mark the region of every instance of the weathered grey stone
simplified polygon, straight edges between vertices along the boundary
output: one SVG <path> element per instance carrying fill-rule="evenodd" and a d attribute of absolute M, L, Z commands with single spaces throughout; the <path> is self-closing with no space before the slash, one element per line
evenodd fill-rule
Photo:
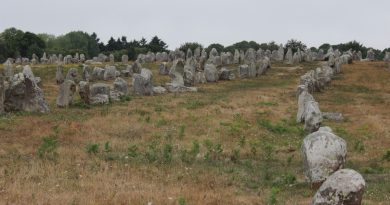
<path fill-rule="evenodd" d="M 116 78 L 117 76 L 117 71 L 115 66 L 107 66 L 106 65 L 105 70 L 103 77 L 104 80 L 112 80 Z"/>
<path fill-rule="evenodd" d="M 67 107 L 72 104 L 73 100 L 74 93 L 76 92 L 76 85 L 74 81 L 66 79 L 59 87 L 59 93 L 56 101 L 56 105 L 59 107 Z"/>
<path fill-rule="evenodd" d="M 204 72 L 196 72 L 195 77 L 195 84 L 203 84 L 207 83 L 207 82 Z"/>
<path fill-rule="evenodd" d="M 174 83 L 167 83 L 165 86 L 165 87 L 168 91 L 169 92 L 174 93 L 191 92 L 197 92 L 197 88 L 195 87 L 188 87 L 183 85 L 179 85 Z"/>
<path fill-rule="evenodd" d="M 317 54 L 316 60 L 319 61 L 323 61 L 325 57 L 324 50 L 323 49 L 319 49 L 318 53 Z"/>
<path fill-rule="evenodd" d="M 375 59 L 375 54 L 373 50 L 374 49 L 369 49 L 367 52 L 367 54 L 366 59 L 370 61 L 374 61 Z"/>
<path fill-rule="evenodd" d="M 159 86 L 155 87 L 153 87 L 153 93 L 158 94 L 165 94 L 167 91 L 167 89 L 163 87 Z"/>
<path fill-rule="evenodd" d="M 141 72 L 142 66 L 139 61 L 135 61 L 132 67 L 132 69 L 133 73 L 137 73 L 140 74 Z"/>
<path fill-rule="evenodd" d="M 201 49 L 202 48 L 198 47 L 194 50 L 194 57 L 196 60 L 200 60 L 199 59 L 201 56 Z"/>
<path fill-rule="evenodd" d="M 287 62 L 287 64 L 293 64 L 293 53 L 291 48 L 288 48 L 288 50 L 285 56 L 285 58 Z"/>
<path fill-rule="evenodd" d="M 299 64 L 301 62 L 300 57 L 300 55 L 297 51 L 295 54 L 294 52 L 293 59 L 293 64 Z"/>
<path fill-rule="evenodd" d="M 179 60 L 175 60 L 172 67 L 171 68 L 169 74 L 172 80 L 172 83 L 180 85 L 184 85 L 184 63 L 182 59 L 177 59 Z"/>
<path fill-rule="evenodd" d="M 258 70 L 257 72 L 256 64 L 255 62 L 251 62 L 250 64 L 249 62 L 248 77 L 251 78 L 252 78 L 256 77 Z"/>
<path fill-rule="evenodd" d="M 267 57 L 265 57 L 261 60 L 259 60 L 259 67 L 257 71 L 257 75 L 264 75 L 271 67 L 271 62 L 269 58 Z M 279 59 L 281 59 L 280 56 Z"/>
<path fill-rule="evenodd" d="M 115 61 L 114 56 L 113 54 L 112 54 L 109 55 L 109 60 L 112 65 Z"/>
<path fill-rule="evenodd" d="M 9 59 L 3 64 L 4 68 L 4 76 L 6 81 L 8 81 L 12 78 L 14 74 L 12 62 Z"/>
<path fill-rule="evenodd" d="M 89 66 L 85 65 L 83 67 L 81 79 L 84 81 L 87 81 L 87 83 L 90 79 L 90 75 L 88 71 L 88 67 Z"/>
<path fill-rule="evenodd" d="M 189 48 L 187 50 L 186 59 L 192 58 L 193 56 L 192 50 Z"/>
<path fill-rule="evenodd" d="M 306 114 L 306 110 L 307 104 L 309 101 L 314 101 L 314 99 L 312 95 L 308 92 L 307 87 L 306 85 L 299 85 L 297 90 L 298 100 L 298 109 L 296 121 L 299 123 L 304 122 Z"/>
<path fill-rule="evenodd" d="M 129 90 L 128 86 L 127 81 L 126 81 L 123 79 L 119 77 L 117 77 L 113 84 L 114 84 L 114 91 L 116 91 L 121 96 L 125 96 L 129 94 Z"/>
<path fill-rule="evenodd" d="M 83 103 L 88 105 L 91 104 L 89 82 L 85 81 L 80 81 L 79 84 L 79 93 L 80 97 L 83 102 Z"/>
<path fill-rule="evenodd" d="M 209 82 L 217 82 L 219 77 L 218 72 L 218 71 L 215 66 L 216 65 L 211 64 L 207 64 L 205 65 L 205 69 L 204 71 L 205 77 L 208 83 Z"/>
<path fill-rule="evenodd" d="M 77 78 L 78 72 L 77 68 L 70 68 L 68 71 L 67 75 L 65 79 L 67 80 L 71 80 L 72 81 L 77 82 Z"/>
<path fill-rule="evenodd" d="M 209 59 L 213 59 L 217 56 L 219 55 L 217 50 L 214 48 L 212 48 L 209 55 Z"/>
<path fill-rule="evenodd" d="M 108 84 L 100 83 L 96 83 L 92 85 L 90 89 L 90 98 L 91 104 L 108 104 L 109 102 L 110 91 L 110 87 Z"/>
<path fill-rule="evenodd" d="M 219 79 L 222 80 L 229 80 L 232 78 L 230 78 L 232 74 L 232 73 L 229 69 L 225 68 L 221 68 L 221 70 L 219 72 Z"/>
<path fill-rule="evenodd" d="M 127 65 L 128 63 L 128 55 L 122 55 L 122 64 L 123 64 Z"/>
<path fill-rule="evenodd" d="M 162 75 L 168 75 L 169 73 L 169 69 L 166 62 L 164 62 L 160 64 L 159 69 L 159 74 Z"/>
<path fill-rule="evenodd" d="M 284 49 L 283 44 L 280 44 L 279 48 L 277 52 L 278 56 L 277 54 L 277 59 L 275 60 L 279 61 L 283 61 L 284 59 Z"/>
<path fill-rule="evenodd" d="M 185 66 L 184 74 L 183 78 L 185 87 L 186 86 L 193 86 L 195 82 L 195 69 L 192 70 L 191 68 L 189 70 L 188 68 L 186 69 L 187 66 Z M 188 66 L 191 67 L 192 67 L 193 66 Z"/>
<path fill-rule="evenodd" d="M 317 102 L 313 101 L 309 101 L 306 103 L 305 114 L 305 126 L 304 128 L 307 133 L 311 133 L 317 131 L 321 125 L 322 121 L 322 114 L 319 108 L 319 106 Z"/>
<path fill-rule="evenodd" d="M 80 62 L 83 63 L 86 61 L 85 55 L 84 54 L 80 54 Z"/>
<path fill-rule="evenodd" d="M 326 126 L 322 127 L 320 127 L 318 131 L 331 132 L 332 134 L 333 131 L 330 127 Z"/>
<path fill-rule="evenodd" d="M 344 118 L 342 114 L 343 113 L 337 113 L 327 112 L 323 112 L 322 114 L 324 119 L 327 119 L 335 121 L 339 121 L 339 122 L 344 120 Z"/>
<path fill-rule="evenodd" d="M 22 72 L 25 77 L 30 79 L 34 81 L 35 83 L 35 77 L 30 66 L 29 65 L 25 65 L 23 68 L 23 71 Z"/>
<path fill-rule="evenodd" d="M 4 113 L 5 109 L 4 109 L 5 93 L 5 86 L 4 82 L 5 80 L 5 76 L 4 78 L 1 72 L 0 74 L 0 115 Z"/>
<path fill-rule="evenodd" d="M 241 65 L 239 65 L 238 68 L 238 74 L 240 78 L 248 78 L 249 76 L 249 66 L 245 64 Z"/>
<path fill-rule="evenodd" d="M 233 62 L 236 64 L 238 64 L 240 61 L 240 54 L 238 50 L 236 49 L 235 48 L 234 57 L 234 58 Z"/>
<path fill-rule="evenodd" d="M 143 68 L 141 70 L 141 74 L 134 74 L 133 77 L 133 83 L 132 81 L 133 86 L 133 90 L 136 95 L 153 95 L 153 89 L 152 80 L 153 76 L 151 71 L 147 69 Z"/>
<path fill-rule="evenodd" d="M 313 199 L 312 205 L 361 205 L 362 200 L 364 193 L 366 184 L 364 178 L 357 172 L 353 170 L 349 169 L 341 169 L 332 174 L 321 186 L 318 190 Z"/>
<path fill-rule="evenodd" d="M 35 112 L 39 112 L 44 113 L 49 112 L 49 108 L 47 103 L 45 100 L 43 91 L 38 86 L 35 81 L 35 77 L 30 74 L 26 71 L 27 76 L 23 73 L 21 73 L 14 75 L 6 91 L 5 98 L 4 107 L 6 111 L 20 111 Z"/>
<path fill-rule="evenodd" d="M 305 177 L 313 187 L 317 187 L 324 181 L 333 173 L 338 170 L 343 168 L 346 162 L 347 148 L 346 142 L 341 138 L 330 132 L 324 131 L 317 131 L 305 137 L 303 141 L 302 148 L 302 152 L 304 165 Z"/>
<path fill-rule="evenodd" d="M 250 48 L 246 51 L 245 56 L 245 61 L 243 61 L 247 64 L 249 64 L 253 62 L 256 62 L 256 53 L 254 49 L 252 48 Z"/>
<path fill-rule="evenodd" d="M 63 83 L 64 81 L 63 68 L 62 63 L 58 63 L 56 73 L 56 83 L 59 85 Z"/>
<path fill-rule="evenodd" d="M 92 75 L 92 79 L 96 81 L 97 80 L 103 80 L 104 78 L 105 69 L 99 67 L 95 67 L 93 70 Z"/>

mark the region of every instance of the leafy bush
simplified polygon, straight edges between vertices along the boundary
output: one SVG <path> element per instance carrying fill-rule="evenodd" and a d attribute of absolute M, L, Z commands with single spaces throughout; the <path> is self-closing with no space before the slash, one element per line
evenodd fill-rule
<path fill-rule="evenodd" d="M 86 149 L 88 154 L 97 154 L 99 151 L 99 144 L 93 143 L 89 143 L 88 145 L 87 143 Z"/>

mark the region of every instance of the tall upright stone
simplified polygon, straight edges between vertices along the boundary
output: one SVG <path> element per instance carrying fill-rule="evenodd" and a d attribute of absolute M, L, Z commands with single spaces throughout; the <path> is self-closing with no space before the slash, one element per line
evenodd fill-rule
<path fill-rule="evenodd" d="M 277 60 L 279 61 L 283 61 L 284 59 L 284 51 L 283 44 L 280 44 L 279 48 L 277 52 L 278 55 L 276 56 L 278 57 Z"/>
<path fill-rule="evenodd" d="M 0 114 L 4 113 L 4 109 L 5 93 L 5 89 L 4 78 L 1 72 L 0 75 Z"/>
<path fill-rule="evenodd" d="M 58 63 L 56 73 L 56 83 L 59 85 L 63 83 L 64 81 L 63 68 L 62 63 Z"/>
<path fill-rule="evenodd" d="M 73 100 L 74 93 L 76 92 L 76 85 L 74 81 L 66 79 L 59 87 L 59 93 L 57 98 L 56 103 L 58 107 L 67 107 L 72 104 Z"/>
<path fill-rule="evenodd" d="M 128 63 L 128 55 L 122 55 L 122 64 L 123 64 L 127 65 Z"/>
<path fill-rule="evenodd" d="M 14 75 L 12 62 L 8 59 L 3 65 L 4 65 L 4 76 L 6 81 L 9 81 L 13 76 Z"/>
<path fill-rule="evenodd" d="M 109 55 L 109 60 L 112 65 L 115 61 L 114 56 L 113 54 L 112 54 Z"/>
<path fill-rule="evenodd" d="M 287 62 L 287 64 L 293 64 L 293 53 L 291 48 L 288 48 L 288 50 L 285 56 L 285 58 Z"/>

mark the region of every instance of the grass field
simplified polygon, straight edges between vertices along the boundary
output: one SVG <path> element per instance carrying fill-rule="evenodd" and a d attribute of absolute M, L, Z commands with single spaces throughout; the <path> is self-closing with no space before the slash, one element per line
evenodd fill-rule
<path fill-rule="evenodd" d="M 0 204 L 149 204 L 235 204 L 309 204 L 316 190 L 312 190 L 304 179 L 300 146 L 304 137 L 303 126 L 295 123 L 297 109 L 296 88 L 303 73 L 316 67 L 316 63 L 307 63 L 293 67 L 275 63 L 267 75 L 252 79 L 240 79 L 200 85 L 197 93 L 170 94 L 145 97 L 133 96 L 122 101 L 103 106 L 83 106 L 77 96 L 76 104 L 66 109 L 56 108 L 55 101 L 58 91 L 55 81 L 55 66 L 33 66 L 34 75 L 42 77 L 44 91 L 52 111 L 48 114 L 14 113 L 0 116 Z M 324 125 L 331 127 L 335 133 L 346 140 L 348 145 L 347 167 L 355 169 L 364 176 L 367 186 L 363 201 L 365 205 L 389 204 L 390 198 L 390 74 L 384 62 L 357 62 L 343 67 L 343 71 L 324 92 L 314 94 L 323 112 L 342 112 L 347 120 L 343 122 L 324 121 Z M 158 76 L 158 64 L 145 64 L 146 68 L 153 69 L 155 86 L 170 81 L 168 76 Z M 131 86 L 131 77 L 128 81 Z"/>

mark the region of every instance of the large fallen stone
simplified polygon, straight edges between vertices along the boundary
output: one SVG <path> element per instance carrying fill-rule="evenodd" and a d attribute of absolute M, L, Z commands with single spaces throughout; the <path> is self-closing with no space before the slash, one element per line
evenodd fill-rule
<path fill-rule="evenodd" d="M 323 112 L 322 114 L 324 119 L 327 119 L 340 122 L 344 120 L 344 118 L 342 114 L 342 113 L 327 112 Z"/>
<path fill-rule="evenodd" d="M 44 113 L 49 112 L 49 108 L 47 102 L 45 101 L 44 94 L 43 90 L 36 84 L 35 79 L 32 72 L 28 75 L 34 78 L 30 78 L 21 73 L 14 75 L 6 91 L 5 96 L 4 107 L 6 111 L 18 111 L 35 112 L 39 112 Z"/>
<path fill-rule="evenodd" d="M 59 87 L 59 93 L 56 101 L 56 105 L 59 107 L 67 107 L 72 104 L 73 100 L 74 93 L 76 92 L 76 85 L 74 81 L 70 80 L 65 80 Z"/>
<path fill-rule="evenodd" d="M 338 170 L 343 168 L 346 162 L 347 148 L 346 142 L 341 138 L 330 132 L 324 131 L 317 131 L 306 136 L 303 141 L 302 148 L 302 152 L 304 165 L 305 177 L 313 187 L 317 187 L 324 181 L 333 173 Z"/>
<path fill-rule="evenodd" d="M 361 203 L 365 189 L 366 184 L 364 178 L 357 172 L 353 170 L 349 169 L 341 169 L 331 175 L 321 186 L 313 198 L 312 205 L 361 205 Z"/>
<path fill-rule="evenodd" d="M 137 95 L 153 95 L 153 87 L 152 80 L 153 76 L 151 71 L 147 69 L 143 68 L 141 70 L 141 74 L 134 74 L 133 77 L 133 83 L 132 81 L 133 87 L 133 92 Z"/>
<path fill-rule="evenodd" d="M 197 92 L 197 88 L 195 87 L 187 87 L 183 85 L 180 85 L 172 83 L 167 83 L 165 86 L 165 87 L 168 91 L 169 92 L 174 93 L 191 92 Z"/>

